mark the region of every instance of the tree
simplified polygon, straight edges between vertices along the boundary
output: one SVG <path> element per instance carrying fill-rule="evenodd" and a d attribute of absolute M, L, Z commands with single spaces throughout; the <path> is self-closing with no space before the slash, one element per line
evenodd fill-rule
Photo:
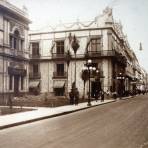
<path fill-rule="evenodd" d="M 83 91 L 83 97 L 82 97 L 84 100 L 85 96 L 85 85 L 88 79 L 89 79 L 89 75 L 87 70 L 82 70 L 81 75 L 81 79 L 82 79 L 84 84 Z"/>

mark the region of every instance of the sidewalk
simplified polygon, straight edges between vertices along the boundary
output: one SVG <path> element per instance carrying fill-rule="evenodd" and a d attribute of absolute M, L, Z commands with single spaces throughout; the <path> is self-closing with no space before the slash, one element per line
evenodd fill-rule
<path fill-rule="evenodd" d="M 0 116 L 0 129 L 3 129 L 19 125 L 36 121 L 44 119 L 58 116 L 74 112 L 96 106 L 106 104 L 112 102 L 114 102 L 114 100 L 104 100 L 104 102 L 96 101 L 98 102 L 94 101 L 91 102 L 92 106 L 88 107 L 87 104 L 87 102 L 83 103 L 79 103 L 78 105 L 69 105 L 58 107 L 52 108 L 46 107 L 36 107 L 38 108 L 30 107 L 31 108 L 36 109 L 36 110 L 25 112 L 16 113 L 3 116 Z"/>

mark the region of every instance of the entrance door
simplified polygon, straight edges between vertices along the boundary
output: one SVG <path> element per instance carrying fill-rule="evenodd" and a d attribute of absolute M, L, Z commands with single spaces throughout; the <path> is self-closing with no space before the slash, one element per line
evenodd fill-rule
<path fill-rule="evenodd" d="M 91 82 L 91 97 L 94 98 L 97 91 L 99 93 L 101 90 L 101 83 L 98 81 L 94 81 L 96 82 Z"/>
<path fill-rule="evenodd" d="M 14 96 L 18 96 L 19 94 L 19 76 L 15 75 L 17 76 L 14 76 Z"/>

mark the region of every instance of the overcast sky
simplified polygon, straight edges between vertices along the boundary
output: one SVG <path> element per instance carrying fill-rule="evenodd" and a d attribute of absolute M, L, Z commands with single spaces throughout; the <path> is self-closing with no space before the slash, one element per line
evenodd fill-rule
<path fill-rule="evenodd" d="M 86 21 L 93 20 L 95 16 L 101 14 L 103 9 L 107 6 L 112 6 L 113 10 L 114 19 L 119 20 L 120 20 L 123 25 L 123 29 L 125 34 L 127 34 L 129 42 L 131 47 L 135 52 L 139 61 L 140 65 L 143 66 L 148 72 L 148 27 L 148 21 L 147 17 L 148 13 L 148 0 L 8 0 L 8 1 L 17 6 L 21 8 L 24 4 L 27 7 L 29 16 L 32 22 L 31 26 L 30 24 L 30 29 L 32 30 L 36 29 L 41 28 L 48 25 L 49 24 L 56 24 L 60 22 L 60 21 L 65 22 L 74 22 L 78 19 L 81 21 Z M 139 51 L 139 43 L 142 42 L 143 51 Z"/>

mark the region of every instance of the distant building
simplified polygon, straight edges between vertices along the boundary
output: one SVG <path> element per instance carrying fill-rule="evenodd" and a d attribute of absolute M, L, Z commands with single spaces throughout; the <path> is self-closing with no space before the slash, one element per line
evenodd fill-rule
<path fill-rule="evenodd" d="M 26 13 L 22 10 L 16 7 L 5 0 L 6 1 L 2 0 L 0 2 L 0 101 L 5 101 L 9 94 L 13 94 L 14 96 L 18 96 L 27 92 L 28 92 L 28 73 L 29 75 L 28 69 L 29 63 L 28 42 L 28 32 L 29 28 L 28 25 L 30 22 Z"/>
<path fill-rule="evenodd" d="M 57 96 L 63 96 L 71 90 L 72 84 L 75 79 L 75 59 L 73 50 L 71 46 L 71 40 L 74 35 L 76 36 L 80 46 L 77 52 L 76 57 L 76 86 L 80 92 L 81 97 L 83 93 L 84 84 L 81 78 L 82 69 L 87 60 L 86 56 L 92 60 L 92 65 L 98 69 L 100 78 L 97 82 L 95 77 L 91 76 L 91 92 L 92 98 L 96 89 L 107 91 L 108 90 L 113 92 L 115 91 L 122 94 L 122 95 L 129 91 L 133 90 L 135 86 L 135 78 L 136 82 L 139 78 L 139 77 L 136 78 L 138 71 L 136 64 L 138 64 L 138 61 L 133 51 L 130 47 L 127 38 L 122 31 L 122 27 L 121 23 L 117 23 L 113 18 L 112 13 L 112 9 L 106 8 L 103 12 L 103 14 L 96 17 L 93 21 L 89 22 L 77 22 L 69 24 L 60 24 L 55 27 L 50 27 L 43 29 L 45 30 L 30 32 L 30 42 L 31 46 L 30 53 L 30 91 L 36 90 L 36 89 L 42 93 L 47 92 Z M 72 56 L 69 67 L 67 65 L 66 54 L 69 49 Z M 87 80 L 85 93 L 87 96 L 88 88 L 88 82 Z"/>

